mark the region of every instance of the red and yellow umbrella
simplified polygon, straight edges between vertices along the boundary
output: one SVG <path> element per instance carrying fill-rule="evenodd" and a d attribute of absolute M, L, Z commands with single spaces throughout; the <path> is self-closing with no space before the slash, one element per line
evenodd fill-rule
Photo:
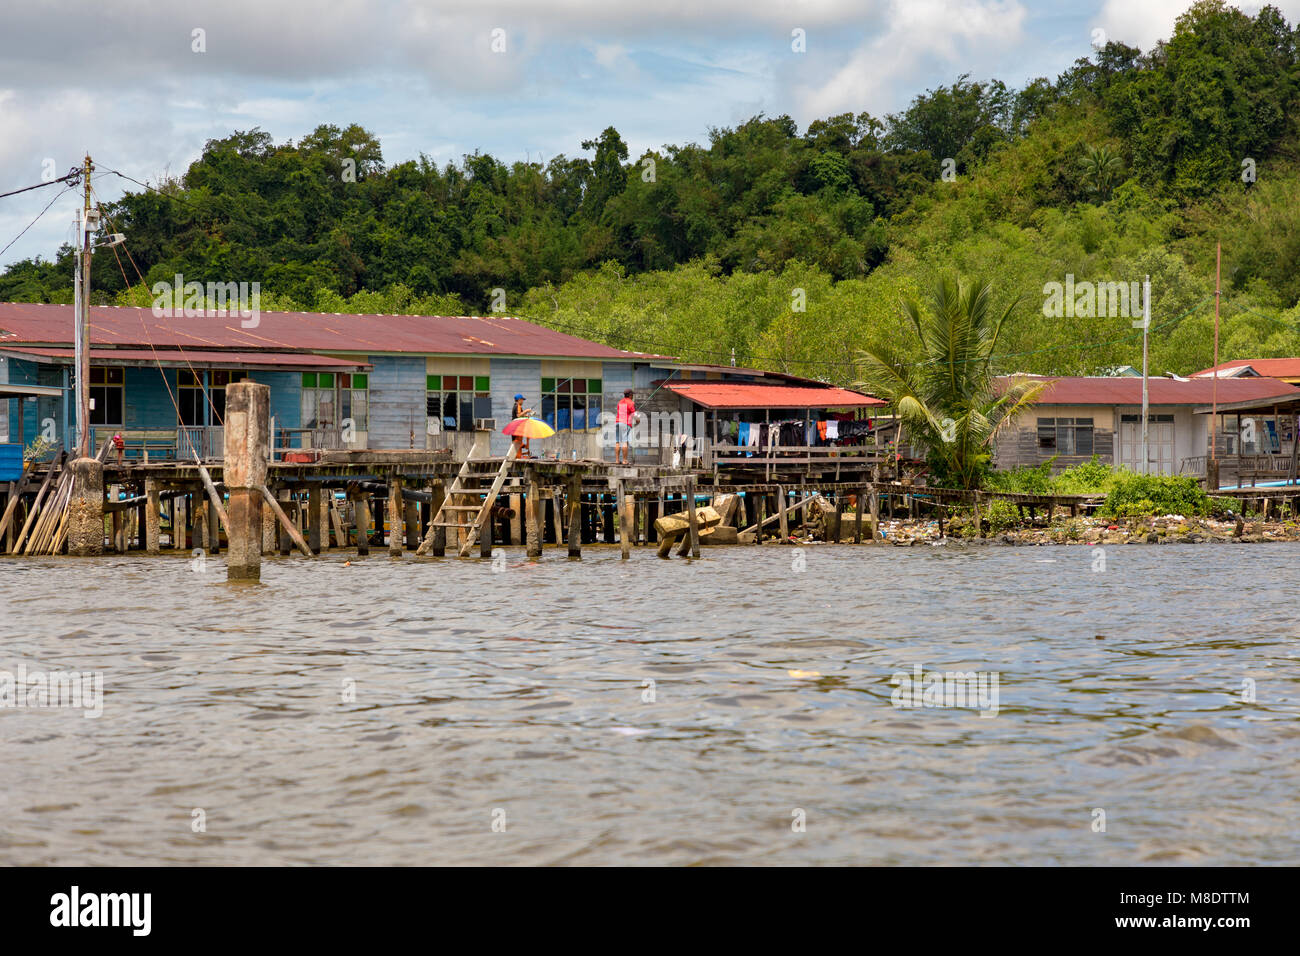
<path fill-rule="evenodd" d="M 538 419 L 525 417 L 514 419 L 503 428 L 503 433 L 509 436 L 530 439 L 552 437 L 555 433 L 554 429 L 543 421 Z"/>

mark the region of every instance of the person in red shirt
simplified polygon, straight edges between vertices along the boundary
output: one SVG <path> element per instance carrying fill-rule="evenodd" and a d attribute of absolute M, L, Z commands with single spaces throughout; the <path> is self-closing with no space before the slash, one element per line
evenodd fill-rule
<path fill-rule="evenodd" d="M 629 441 L 629 432 L 636 413 L 633 398 L 633 391 L 629 389 L 624 392 L 624 396 L 618 403 L 616 409 L 616 463 L 624 464 L 624 454 L 626 449 L 627 459 L 627 464 L 631 464 L 631 455 Z"/>

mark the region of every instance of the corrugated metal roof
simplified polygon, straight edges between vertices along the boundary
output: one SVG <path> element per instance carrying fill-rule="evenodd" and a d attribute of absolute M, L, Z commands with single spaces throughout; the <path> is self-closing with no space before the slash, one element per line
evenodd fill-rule
<path fill-rule="evenodd" d="M 1064 377 L 1051 380 L 1038 399 L 1038 404 L 1075 405 L 1125 405 L 1140 406 L 1142 401 L 1142 379 L 1127 377 Z M 1167 378 L 1149 378 L 1148 383 L 1149 405 L 1199 405 L 1211 403 L 1216 381 L 1213 377 L 1183 381 Z M 1300 389 L 1272 378 L 1217 379 L 1217 398 L 1219 402 L 1254 401 L 1277 397 L 1283 399 L 1300 396 Z"/>
<path fill-rule="evenodd" d="M 291 369 L 367 370 L 371 365 L 348 360 L 305 353 L 259 352 L 164 349 L 99 349 L 91 348 L 91 360 L 93 364 L 120 362 L 137 362 L 156 363 L 167 366 L 223 367 L 270 366 Z M 31 356 L 39 358 L 72 359 L 75 354 L 74 349 L 37 346 L 0 347 L 0 353 L 18 357 Z"/>
<path fill-rule="evenodd" d="M 1261 376 L 1281 379 L 1300 378 L 1300 358 L 1290 358 L 1254 359 L 1242 359 L 1225 362 L 1213 367 L 1194 373 L 1195 377 L 1214 377 L 1215 372 L 1223 372 L 1249 367 Z"/>
<path fill-rule="evenodd" d="M 831 408 L 873 406 L 886 404 L 879 399 L 846 389 L 828 386 L 823 387 L 775 386 L 755 383 L 684 382 L 664 384 L 665 388 L 707 408 Z"/>
<path fill-rule="evenodd" d="M 92 345 L 326 352 L 567 357 L 613 360 L 665 359 L 669 357 L 620 350 L 518 319 L 504 316 L 474 317 L 342 314 L 262 311 L 255 328 L 243 328 L 238 313 L 201 317 L 154 317 L 149 308 L 93 306 L 90 311 Z M 0 303 L 0 348 L 8 344 L 72 345 L 73 306 L 60 304 Z"/>

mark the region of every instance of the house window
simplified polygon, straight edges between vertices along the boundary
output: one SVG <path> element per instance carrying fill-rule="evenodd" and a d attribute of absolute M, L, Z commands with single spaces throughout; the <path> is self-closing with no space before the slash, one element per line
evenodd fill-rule
<path fill-rule="evenodd" d="M 473 431 L 475 418 L 491 418 L 490 376 L 458 375 L 426 375 L 426 410 L 430 433 L 445 431 Z"/>
<path fill-rule="evenodd" d="M 211 424 L 216 425 L 224 421 L 225 411 L 226 385 L 246 379 L 247 373 L 242 371 L 214 370 L 208 373 L 209 387 L 205 394 L 203 373 L 188 369 L 178 370 L 178 388 L 177 397 L 181 426 L 201 426 L 205 424 L 205 406 L 210 400 L 212 405 Z"/>
<path fill-rule="evenodd" d="M 541 416 L 543 420 L 557 430 L 581 430 L 599 427 L 599 420 L 602 407 L 602 379 L 570 378 L 543 378 L 541 384 Z"/>
<path fill-rule="evenodd" d="M 355 431 L 368 431 L 368 374 L 358 373 L 339 373 L 337 377 L 339 388 L 339 409 L 342 422 L 351 419 Z"/>
<path fill-rule="evenodd" d="M 345 421 L 350 419 L 355 430 L 368 431 L 368 375 L 359 373 L 302 372 L 301 411 L 302 428 L 324 429 L 341 427 Z"/>
<path fill-rule="evenodd" d="M 123 411 L 124 407 L 124 368 L 91 367 L 89 375 L 89 397 L 92 403 L 90 414 L 90 425 L 124 425 Z"/>
<path fill-rule="evenodd" d="M 1038 449 L 1042 455 L 1091 456 L 1094 452 L 1094 420 L 1090 418 L 1037 418 Z"/>

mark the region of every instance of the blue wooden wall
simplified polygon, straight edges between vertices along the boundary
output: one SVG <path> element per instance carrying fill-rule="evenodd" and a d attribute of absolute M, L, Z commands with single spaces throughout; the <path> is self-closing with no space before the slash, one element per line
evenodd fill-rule
<path fill-rule="evenodd" d="M 514 395 L 522 393 L 531 407 L 540 409 L 541 361 L 537 359 L 509 358 L 493 357 L 490 362 L 490 379 L 492 402 L 492 414 L 496 421 L 497 427 L 490 439 L 489 451 L 492 456 L 503 456 L 508 452 L 511 439 L 500 431 L 512 420 Z"/>
<path fill-rule="evenodd" d="M 369 423 L 368 447 L 373 448 L 396 449 L 424 448 L 426 427 L 426 361 L 424 356 L 373 356 L 368 360 L 374 365 L 368 379 Z"/>

